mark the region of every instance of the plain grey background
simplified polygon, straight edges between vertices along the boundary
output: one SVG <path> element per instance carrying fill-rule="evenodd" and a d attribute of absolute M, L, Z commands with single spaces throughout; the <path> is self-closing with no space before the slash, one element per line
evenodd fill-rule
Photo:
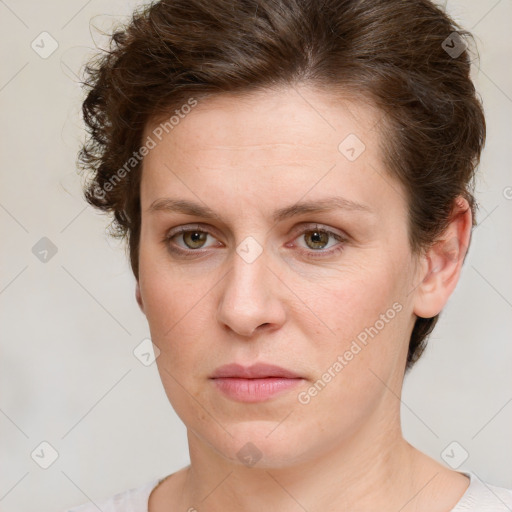
<path fill-rule="evenodd" d="M 141 2 L 121 0 L 56 0 L 49 2 L 0 0 L 1 65 L 0 69 L 1 155 L 0 222 L 2 237 L 0 269 L 0 322 L 1 326 L 0 385 L 0 511 L 58 511 L 90 500 L 99 501 L 119 492 L 171 473 L 189 464 L 185 427 L 170 407 L 154 364 L 145 367 L 132 352 L 150 333 L 145 319 L 134 299 L 134 282 L 122 244 L 107 237 L 105 230 L 109 220 L 84 203 L 76 170 L 76 154 L 84 133 L 79 111 L 83 93 L 78 82 L 83 64 L 105 40 L 98 29 L 108 30 L 116 19 L 122 21 Z M 405 380 L 402 402 L 402 421 L 405 438 L 427 454 L 458 469 L 473 471 L 486 482 L 512 488 L 512 346 L 510 333 L 512 329 L 512 171 L 512 66 L 512 0 L 448 1 L 446 10 L 477 37 L 481 67 L 473 70 L 474 81 L 483 100 L 488 125 L 487 142 L 479 169 L 477 196 L 480 205 L 479 220 L 459 284 L 432 336 L 426 353 Z"/>

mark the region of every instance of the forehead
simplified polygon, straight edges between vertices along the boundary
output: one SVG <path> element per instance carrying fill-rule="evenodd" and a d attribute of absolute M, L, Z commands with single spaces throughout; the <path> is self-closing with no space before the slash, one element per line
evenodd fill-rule
<path fill-rule="evenodd" d="M 365 99 L 357 100 L 307 87 L 293 87 L 242 94 L 229 94 L 215 95 L 198 102 L 192 109 L 175 110 L 174 123 L 154 122 L 147 124 L 143 137 L 155 139 L 156 145 L 144 159 L 141 198 L 143 208 L 162 195 L 169 195 L 179 187 L 181 195 L 194 196 L 185 183 L 193 183 L 200 197 L 211 196 L 212 186 L 220 196 L 227 197 L 227 188 L 237 193 L 254 191 L 256 198 L 267 187 L 269 196 L 279 189 L 298 200 L 309 189 L 315 189 L 312 194 L 343 186 L 363 199 L 384 186 L 383 178 L 373 177 L 375 187 L 370 187 L 369 179 L 376 172 L 382 176 L 385 172 L 381 156 L 379 122 L 383 115 Z"/>
<path fill-rule="evenodd" d="M 309 146 L 311 151 L 321 153 L 340 142 L 350 133 L 356 133 L 362 139 L 374 139 L 378 133 L 376 128 L 383 115 L 362 96 L 359 100 L 345 95 L 331 93 L 307 86 L 294 86 L 254 91 L 247 93 L 225 93 L 214 95 L 199 101 L 191 108 L 186 104 L 176 109 L 173 123 L 166 122 L 171 116 L 164 116 L 158 121 L 149 121 L 145 127 L 144 138 L 156 131 L 157 138 L 165 139 L 167 146 L 173 146 L 181 152 L 228 150 L 235 152 L 242 152 L 267 146 L 271 155 L 283 153 L 288 154 L 287 146 Z M 181 144 L 186 139 L 186 145 Z"/>

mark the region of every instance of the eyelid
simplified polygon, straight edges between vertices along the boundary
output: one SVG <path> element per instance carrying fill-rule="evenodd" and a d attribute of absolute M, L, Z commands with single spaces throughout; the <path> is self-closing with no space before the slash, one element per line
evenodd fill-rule
<path fill-rule="evenodd" d="M 296 233 L 300 234 L 309 229 L 315 229 L 333 234 L 343 238 L 348 238 L 347 234 L 343 232 L 339 232 L 333 228 L 317 223 L 300 223 L 299 225 L 295 226 L 291 232 L 292 234 Z M 173 228 L 167 232 L 166 236 L 171 237 L 185 231 L 193 231 L 194 229 L 207 232 L 213 236 L 217 229 L 209 225 L 200 223 L 193 223 L 180 226 Z"/>
<path fill-rule="evenodd" d="M 292 230 L 292 233 L 296 233 L 301 234 L 307 231 L 311 231 L 316 230 L 334 235 L 341 238 L 345 240 L 348 239 L 348 235 L 341 231 L 339 231 L 334 228 L 329 227 L 319 223 L 304 223 L 300 224 Z"/>

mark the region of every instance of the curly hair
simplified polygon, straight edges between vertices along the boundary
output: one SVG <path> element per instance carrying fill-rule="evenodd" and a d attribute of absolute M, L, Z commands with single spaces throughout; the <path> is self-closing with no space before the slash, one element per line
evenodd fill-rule
<path fill-rule="evenodd" d="M 85 67 L 86 96 L 82 108 L 88 136 L 79 152 L 78 165 L 88 176 L 83 190 L 87 203 L 114 216 L 109 228 L 112 236 L 126 239 L 133 274 L 138 280 L 138 257 L 141 220 L 140 197 L 141 163 L 146 150 L 141 136 L 148 122 L 168 116 L 174 111 L 178 116 L 203 98 L 220 93 L 242 94 L 273 87 L 305 83 L 327 90 L 344 92 L 378 107 L 383 115 L 380 125 L 382 154 L 389 174 L 399 180 L 407 193 L 409 242 L 413 251 L 419 253 L 431 246 L 448 225 L 455 198 L 460 195 L 467 199 L 475 220 L 474 176 L 485 141 L 486 128 L 483 108 L 470 77 L 471 63 L 468 40 L 475 40 L 441 9 L 428 0 L 163 0 L 136 9 L 128 23 L 112 30 L 108 49 L 100 51 Z M 410 338 L 406 367 L 408 371 L 421 355 L 440 315 L 430 318 L 417 318 Z"/>

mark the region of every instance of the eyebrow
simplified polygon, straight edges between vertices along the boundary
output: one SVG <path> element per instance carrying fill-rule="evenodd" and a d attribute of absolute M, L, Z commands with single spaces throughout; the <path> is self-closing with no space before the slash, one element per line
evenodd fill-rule
<path fill-rule="evenodd" d="M 375 213 L 369 206 L 340 197 L 330 197 L 312 201 L 302 201 L 274 211 L 273 216 L 274 222 L 279 222 L 295 216 L 306 214 L 326 212 L 335 210 L 354 211 L 358 211 L 368 213 Z M 162 198 L 154 201 L 148 209 L 149 213 L 160 211 L 181 213 L 189 215 L 222 221 L 221 216 L 208 207 L 194 202 L 182 199 Z"/>

